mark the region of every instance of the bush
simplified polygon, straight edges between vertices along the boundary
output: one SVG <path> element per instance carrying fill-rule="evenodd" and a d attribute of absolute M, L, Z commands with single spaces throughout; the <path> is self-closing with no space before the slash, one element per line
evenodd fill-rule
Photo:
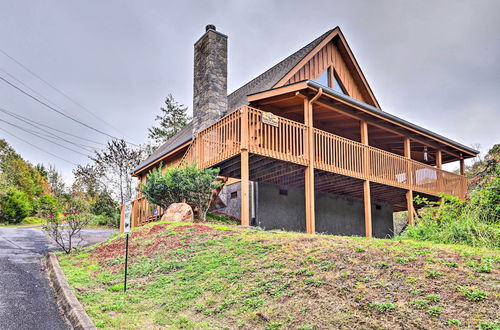
<path fill-rule="evenodd" d="M 140 188 L 144 195 L 150 203 L 166 208 L 173 203 L 183 202 L 192 206 L 196 213 L 198 219 L 205 221 L 209 205 L 213 190 L 217 188 L 220 183 L 215 182 L 219 171 L 218 169 L 197 169 L 196 165 L 186 166 L 175 168 L 167 168 L 163 175 L 161 167 L 148 174 L 146 184 L 142 184 Z"/>
<path fill-rule="evenodd" d="M 110 218 L 114 217 L 118 212 L 118 204 L 111 196 L 108 192 L 101 192 L 96 195 L 95 200 L 92 205 L 90 210 L 92 214 L 106 216 Z"/>
<path fill-rule="evenodd" d="M 444 196 L 444 202 L 431 202 L 424 198 L 415 197 L 416 203 L 423 205 L 424 209 L 420 211 L 421 218 L 416 220 L 416 226 L 409 227 L 400 237 L 421 240 L 425 240 L 448 244 L 463 244 L 480 247 L 495 248 L 500 248 L 500 145 L 496 145 L 488 154 L 484 161 L 478 162 L 473 166 L 474 177 L 471 181 L 471 190 L 465 201 L 451 196 Z"/>
<path fill-rule="evenodd" d="M 0 222 L 16 223 L 20 223 L 25 217 L 29 216 L 33 208 L 29 198 L 26 193 L 15 188 L 10 188 L 8 192 L 0 197 Z"/>
<path fill-rule="evenodd" d="M 45 217 L 49 215 L 50 214 L 57 214 L 59 210 L 59 204 L 58 200 L 51 195 L 47 194 L 43 194 L 35 203 L 35 210 L 39 217 Z"/>

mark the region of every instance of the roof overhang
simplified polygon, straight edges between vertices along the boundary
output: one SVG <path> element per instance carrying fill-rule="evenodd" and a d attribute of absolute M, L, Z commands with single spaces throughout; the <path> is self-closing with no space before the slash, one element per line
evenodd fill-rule
<path fill-rule="evenodd" d="M 418 141 L 419 138 L 425 138 L 426 142 L 430 140 L 436 143 L 436 147 L 443 148 L 443 152 L 451 153 L 453 149 L 455 157 L 461 154 L 465 158 L 471 158 L 479 154 L 479 151 L 452 140 L 386 112 L 331 89 L 311 80 L 304 80 L 296 83 L 273 89 L 249 95 L 247 99 L 250 103 L 273 97 L 279 97 L 285 94 L 296 93 L 300 93 L 305 95 L 315 93 L 321 88 L 323 92 L 322 98 L 328 98 L 342 104 L 349 106 L 355 116 L 360 118 L 367 119 L 368 123 L 377 124 L 390 124 L 398 127 L 398 134 L 406 136 Z M 320 98 L 317 102 L 321 102 Z"/>
<path fill-rule="evenodd" d="M 191 143 L 192 137 L 190 137 L 182 141 L 181 141 L 177 144 L 172 146 L 160 154 L 155 158 L 150 161 L 146 164 L 141 165 L 133 169 L 130 173 L 133 177 L 138 176 L 138 174 L 155 166 L 159 164 L 164 160 L 178 151 L 186 147 Z"/>

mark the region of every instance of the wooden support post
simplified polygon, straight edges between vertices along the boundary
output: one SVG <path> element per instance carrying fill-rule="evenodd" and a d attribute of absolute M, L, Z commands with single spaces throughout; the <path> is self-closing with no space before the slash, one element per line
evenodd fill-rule
<path fill-rule="evenodd" d="M 306 232 L 311 234 L 315 232 L 315 205 L 314 194 L 315 190 L 314 185 L 314 138 L 313 115 L 313 108 L 312 103 L 308 99 L 304 99 L 304 122 L 307 127 L 307 136 L 305 139 L 306 153 L 308 162 L 305 171 L 305 205 L 306 227 Z"/>
<path fill-rule="evenodd" d="M 248 111 L 247 107 L 243 107 L 241 115 L 241 144 L 240 148 L 241 166 L 241 226 L 250 226 L 250 216 L 249 193 L 249 164 L 248 141 Z"/>
<path fill-rule="evenodd" d="M 413 190 L 410 188 L 406 193 L 408 220 L 409 225 L 413 226 L 414 224 L 414 219 L 413 196 Z M 411 159 L 411 142 L 409 138 L 408 137 L 404 137 L 404 157 Z M 413 183 L 412 176 L 412 171 L 411 164 L 408 164 L 407 169 L 407 182 L 410 187 L 411 187 Z"/>
<path fill-rule="evenodd" d="M 460 153 L 459 159 L 460 163 L 460 175 L 464 176 L 465 174 L 465 165 L 463 155 Z"/>
<path fill-rule="evenodd" d="M 442 168 L 442 153 L 441 149 L 438 149 L 436 153 L 436 166 L 438 170 L 437 172 L 438 188 L 441 192 L 444 188 L 443 176 L 441 172 Z M 444 202 L 444 199 L 442 198 L 439 199 L 441 206 Z"/>
<path fill-rule="evenodd" d="M 370 181 L 366 180 L 364 181 L 363 182 L 364 200 L 365 226 L 365 233 L 366 237 L 372 237 L 372 219 L 371 204 L 370 185 Z"/>
<path fill-rule="evenodd" d="M 364 202 L 365 224 L 365 233 L 366 237 L 372 237 L 372 231 L 373 233 L 372 224 L 371 197 L 370 190 L 370 181 L 368 180 L 370 171 L 370 163 L 369 150 L 365 147 L 363 154 L 363 171 L 365 176 L 367 180 L 363 181 Z M 360 129 L 361 143 L 369 146 L 368 127 L 367 122 L 364 120 L 360 120 Z"/>
<path fill-rule="evenodd" d="M 442 169 L 442 151 L 439 149 L 438 148 L 436 155 L 436 166 L 438 169 Z"/>
<path fill-rule="evenodd" d="M 413 192 L 412 190 L 408 190 L 406 193 L 407 206 L 408 218 L 408 224 L 411 226 L 415 225 L 414 224 L 414 213 L 415 213 L 413 205 Z"/>

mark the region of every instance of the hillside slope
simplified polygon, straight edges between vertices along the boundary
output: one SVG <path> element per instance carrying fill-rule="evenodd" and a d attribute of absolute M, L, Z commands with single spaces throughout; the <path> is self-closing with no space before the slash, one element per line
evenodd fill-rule
<path fill-rule="evenodd" d="M 123 294 L 124 238 L 120 237 L 97 246 L 87 248 L 74 255 L 59 255 L 60 262 L 78 297 L 98 327 L 113 328 L 208 328 L 276 329 L 283 328 L 308 329 L 343 328 L 418 328 L 433 329 L 458 327 L 492 329 L 500 325 L 494 321 L 499 319 L 498 251 L 479 250 L 460 247 L 451 247 L 404 241 L 340 237 L 268 231 L 213 224 L 154 223 L 133 231 L 131 239 L 128 291 Z"/>

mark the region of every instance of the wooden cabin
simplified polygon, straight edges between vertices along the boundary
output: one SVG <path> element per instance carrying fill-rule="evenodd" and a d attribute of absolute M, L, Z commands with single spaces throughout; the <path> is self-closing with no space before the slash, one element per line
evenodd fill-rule
<path fill-rule="evenodd" d="M 215 167 L 220 169 L 220 175 L 229 179 L 220 194 L 216 211 L 240 218 L 242 225 L 276 229 L 348 235 L 385 237 L 393 235 L 393 212 L 407 210 L 412 225 L 415 214 L 414 196 L 419 195 L 435 201 L 445 194 L 464 198 L 467 188 L 463 160 L 476 156 L 479 152 L 382 110 L 339 27 L 328 31 L 231 94 L 227 95 L 227 37 L 209 24 L 204 35 L 195 43 L 194 72 L 193 121 L 156 151 L 133 171 L 132 175 L 144 182 L 149 171 L 158 166 L 177 166 L 182 163 L 195 161 L 202 168 Z M 133 227 L 159 218 L 163 211 L 140 196 L 133 204 Z M 442 165 L 451 162 L 460 162 L 460 174 L 443 171 Z"/>

